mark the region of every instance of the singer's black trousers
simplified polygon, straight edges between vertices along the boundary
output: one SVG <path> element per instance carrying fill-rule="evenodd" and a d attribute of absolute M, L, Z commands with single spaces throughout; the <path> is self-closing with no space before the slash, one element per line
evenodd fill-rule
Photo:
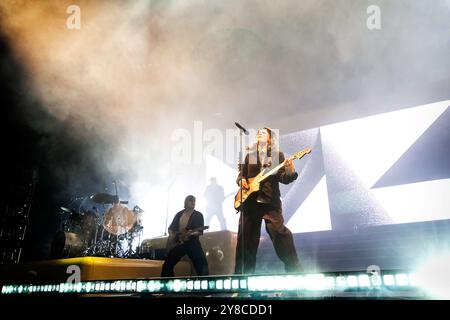
<path fill-rule="evenodd" d="M 240 219 L 236 249 L 235 274 L 253 274 L 255 271 L 257 250 L 259 245 L 261 225 L 263 218 L 265 221 L 265 227 L 272 241 L 277 255 L 284 264 L 286 272 L 300 272 L 304 270 L 300 264 L 294 244 L 292 233 L 284 224 L 284 219 L 282 215 L 282 210 L 273 207 L 268 204 L 258 203 L 255 198 L 249 199 L 244 204 Z"/>

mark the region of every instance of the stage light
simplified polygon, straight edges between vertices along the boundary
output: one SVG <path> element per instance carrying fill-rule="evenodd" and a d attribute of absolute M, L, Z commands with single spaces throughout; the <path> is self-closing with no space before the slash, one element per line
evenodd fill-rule
<path fill-rule="evenodd" d="M 169 284 L 169 289 L 174 291 L 176 292 L 185 291 L 186 287 L 186 282 L 185 280 L 181 280 L 177 279 L 170 283 Z"/>
<path fill-rule="evenodd" d="M 260 290 L 260 286 L 259 279 L 261 278 L 257 277 L 249 277 L 248 280 L 248 289 L 251 291 L 255 291 Z"/>
<path fill-rule="evenodd" d="M 262 289 L 271 290 L 269 289 L 275 290 L 279 289 L 280 281 L 278 280 L 281 280 L 276 278 L 278 277 L 270 276 L 266 276 L 261 279 L 261 284 Z"/>
<path fill-rule="evenodd" d="M 326 285 L 325 276 L 322 274 L 310 274 L 312 275 L 307 275 L 305 278 L 305 288 L 308 290 L 322 290 L 326 289 Z"/>
<path fill-rule="evenodd" d="M 331 276 L 329 276 L 325 278 L 326 286 L 329 288 L 334 288 L 336 286 L 335 277 Z"/>
<path fill-rule="evenodd" d="M 348 276 L 347 277 L 347 283 L 349 287 L 357 287 L 358 285 L 358 280 L 356 276 L 352 275 Z"/>
<path fill-rule="evenodd" d="M 156 292 L 160 290 L 163 286 L 161 282 L 157 280 L 151 280 L 150 282 L 149 280 L 148 287 L 149 291 L 154 292 Z"/>
<path fill-rule="evenodd" d="M 141 280 L 137 282 L 137 284 L 136 291 L 138 292 L 142 292 L 146 290 L 146 283 L 143 281 Z M 101 287 L 102 292 L 104 290 L 104 286 L 103 288 Z"/>
<path fill-rule="evenodd" d="M 97 281 L 80 282 L 75 284 L 70 283 L 34 285 L 6 285 L 1 287 L 1 294 L 51 293 L 55 292 L 64 293 L 89 293 L 140 292 L 144 291 L 162 293 L 193 291 L 202 292 L 216 292 L 220 291 L 237 292 L 247 291 L 272 292 L 292 292 L 309 291 L 324 292 L 327 296 L 333 292 L 338 293 L 348 288 L 370 288 L 377 287 L 371 282 L 372 276 L 360 273 L 342 275 L 336 276 L 323 274 L 289 275 L 232 276 L 223 276 L 203 278 L 185 279 L 133 280 L 118 280 L 109 282 Z M 380 287 L 400 287 L 411 292 L 418 293 L 417 287 L 412 288 L 414 274 L 390 272 L 378 278 L 384 280 Z"/>
<path fill-rule="evenodd" d="M 418 268 L 413 277 L 413 281 L 427 293 L 431 297 L 434 299 L 450 299 L 450 272 L 449 274 L 450 266 L 450 255 L 447 253 L 429 258 L 423 265 Z"/>
<path fill-rule="evenodd" d="M 409 285 L 410 284 L 412 286 L 416 286 L 418 285 L 417 281 L 417 277 L 416 274 L 412 273 L 408 274 Z"/>
<path fill-rule="evenodd" d="M 383 281 L 384 285 L 389 286 L 394 286 L 395 284 L 395 279 L 393 275 L 392 274 L 388 274 L 383 276 Z"/>
<path fill-rule="evenodd" d="M 382 279 L 380 275 L 371 275 L 370 278 L 371 285 L 374 287 L 380 287 L 382 284 Z"/>
<path fill-rule="evenodd" d="M 370 279 L 368 275 L 359 275 L 358 278 L 359 286 L 362 287 L 370 287 Z"/>
<path fill-rule="evenodd" d="M 226 290 L 230 290 L 231 288 L 231 281 L 230 279 L 226 279 L 225 281 L 224 279 L 224 289 Z"/>
<path fill-rule="evenodd" d="M 278 287 L 282 290 L 294 290 L 295 288 L 295 281 L 292 280 L 295 279 L 291 276 L 284 276 L 280 278 L 278 282 Z"/>
<path fill-rule="evenodd" d="M 409 285 L 408 276 L 405 274 L 396 274 L 395 277 L 396 285 L 399 286 L 407 286 Z"/>
<path fill-rule="evenodd" d="M 342 276 L 338 276 L 337 278 L 336 276 L 336 283 L 339 288 L 343 288 L 347 287 L 347 284 L 346 277 Z"/>

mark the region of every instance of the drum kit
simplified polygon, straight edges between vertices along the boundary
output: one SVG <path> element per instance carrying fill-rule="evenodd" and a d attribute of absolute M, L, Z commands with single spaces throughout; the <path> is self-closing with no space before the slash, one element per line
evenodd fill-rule
<path fill-rule="evenodd" d="M 119 201 L 118 196 L 103 193 L 99 193 L 86 197 L 75 198 L 82 200 L 77 210 L 66 207 L 61 207 L 61 214 L 63 223 L 60 230 L 55 235 L 51 244 L 50 259 L 90 256 L 125 258 L 140 258 L 139 253 L 132 248 L 137 239 L 140 244 L 143 229 L 142 222 L 142 216 L 143 210 L 136 205 L 131 211 L 126 205 L 128 201 Z M 135 248 L 139 248 L 138 244 Z"/>

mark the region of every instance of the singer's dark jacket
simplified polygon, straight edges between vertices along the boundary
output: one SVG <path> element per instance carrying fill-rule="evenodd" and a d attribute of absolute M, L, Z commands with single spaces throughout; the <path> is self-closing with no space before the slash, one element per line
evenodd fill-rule
<path fill-rule="evenodd" d="M 253 193 L 247 201 L 254 201 L 255 197 L 257 202 L 269 204 L 275 208 L 281 210 L 281 205 L 279 183 L 288 184 L 297 179 L 299 173 L 295 172 L 291 175 L 286 174 L 285 167 L 282 166 L 277 173 L 267 178 L 260 184 L 260 189 L 255 196 Z M 236 182 L 239 185 L 240 178 L 245 178 L 245 179 L 254 177 L 260 173 L 262 165 L 256 151 L 247 154 L 245 160 L 244 165 L 240 165 L 239 172 Z M 278 150 L 278 162 L 274 151 L 275 156 L 271 157 L 273 162 L 271 167 L 274 167 L 285 160 L 284 154 Z"/>

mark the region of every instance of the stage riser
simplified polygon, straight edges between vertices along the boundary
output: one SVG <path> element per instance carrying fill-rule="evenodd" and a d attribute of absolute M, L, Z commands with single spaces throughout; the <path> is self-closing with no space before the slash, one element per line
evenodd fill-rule
<path fill-rule="evenodd" d="M 131 259 L 105 258 L 99 257 L 83 257 L 79 258 L 74 258 L 53 260 L 32 262 L 7 265 L 2 268 L 0 283 L 38 284 L 49 283 L 60 283 L 73 281 L 79 267 L 79 281 L 86 281 L 108 280 L 125 279 L 144 279 L 160 277 L 163 263 L 163 261 L 157 260 Z M 174 270 L 176 276 L 193 276 L 195 273 L 190 262 L 184 261 L 180 261 L 176 266 Z"/>

